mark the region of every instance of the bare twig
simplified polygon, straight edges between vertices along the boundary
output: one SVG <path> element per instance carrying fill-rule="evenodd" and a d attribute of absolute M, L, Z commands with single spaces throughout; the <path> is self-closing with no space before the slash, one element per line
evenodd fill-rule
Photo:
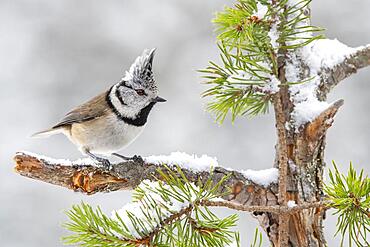
<path fill-rule="evenodd" d="M 325 208 L 327 207 L 325 203 L 325 202 L 303 203 L 299 205 L 292 207 L 276 205 L 270 206 L 246 206 L 228 201 L 224 201 L 220 200 L 221 201 L 203 201 L 200 205 L 215 207 L 224 207 L 240 211 L 251 212 L 266 212 L 278 214 L 293 214 L 297 212 L 305 209 L 316 208 L 321 208 L 319 207 Z"/>

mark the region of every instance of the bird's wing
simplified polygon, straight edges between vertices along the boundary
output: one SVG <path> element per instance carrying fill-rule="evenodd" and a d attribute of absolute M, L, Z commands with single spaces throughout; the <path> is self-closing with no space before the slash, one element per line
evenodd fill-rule
<path fill-rule="evenodd" d="M 68 113 L 66 115 L 61 121 L 54 126 L 53 125 L 53 129 L 68 125 L 70 125 L 74 123 L 79 123 L 91 120 L 102 116 L 108 113 L 110 109 L 106 100 L 106 99 L 108 92 L 105 92 L 93 98 L 87 102 L 77 107 Z"/>

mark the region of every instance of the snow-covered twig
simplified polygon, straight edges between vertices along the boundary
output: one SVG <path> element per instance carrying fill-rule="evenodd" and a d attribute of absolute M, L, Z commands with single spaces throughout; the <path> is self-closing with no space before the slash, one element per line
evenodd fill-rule
<path fill-rule="evenodd" d="M 332 67 L 324 68 L 321 73 L 320 76 L 321 81 L 319 87 L 318 94 L 318 98 L 322 100 L 326 99 L 327 95 L 337 84 L 351 75 L 355 73 L 360 69 L 370 66 L 370 45 L 368 45 L 363 47 L 357 48 L 353 54 L 349 56 L 340 63 Z"/>
<path fill-rule="evenodd" d="M 327 70 L 329 71 L 350 58 L 352 54 L 356 53 L 358 49 L 349 47 L 336 39 L 319 39 L 300 49 L 290 54 L 290 60 L 287 65 L 286 70 L 286 74 L 288 81 L 292 82 L 299 81 L 304 81 L 304 83 L 299 83 L 290 87 L 291 100 L 294 108 L 291 114 L 292 117 L 290 123 L 298 134 L 298 129 L 306 124 L 311 122 L 332 105 L 324 100 L 325 98 L 320 97 L 322 85 L 322 78 L 324 78 Z"/>

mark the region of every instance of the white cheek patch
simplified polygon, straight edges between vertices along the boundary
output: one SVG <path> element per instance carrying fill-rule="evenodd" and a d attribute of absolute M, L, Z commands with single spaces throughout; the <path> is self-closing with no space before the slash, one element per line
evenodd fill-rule
<path fill-rule="evenodd" d="M 114 85 L 111 91 L 109 96 L 112 104 L 113 106 L 119 113 L 125 117 L 131 118 L 135 118 L 139 111 L 136 111 L 130 107 L 126 106 L 128 105 L 123 105 L 119 99 L 116 95 L 117 87 L 117 85 Z M 122 100 L 125 102 L 125 99 Z"/>
<path fill-rule="evenodd" d="M 109 99 L 110 99 L 112 104 L 117 111 L 120 112 L 123 110 L 123 106 L 115 94 L 115 93 L 117 89 L 117 85 L 114 85 L 111 90 L 109 95 Z"/>
<path fill-rule="evenodd" d="M 116 94 L 117 90 L 117 85 L 114 85 L 111 91 L 109 96 L 113 106 L 122 116 L 133 119 L 136 118 L 139 113 L 149 102 L 148 101 L 147 103 L 148 99 L 143 100 L 143 99 L 135 97 L 135 95 L 128 95 L 124 98 L 122 99 L 125 104 L 123 104 L 117 96 Z M 138 100 L 142 100 L 141 102 Z"/>

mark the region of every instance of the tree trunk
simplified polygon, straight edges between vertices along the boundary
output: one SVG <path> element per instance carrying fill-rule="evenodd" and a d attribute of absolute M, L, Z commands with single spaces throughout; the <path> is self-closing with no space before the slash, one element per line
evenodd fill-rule
<path fill-rule="evenodd" d="M 324 156 L 326 132 L 333 122 L 333 118 L 338 110 L 343 104 L 343 100 L 339 100 L 324 112 L 314 121 L 301 128 L 298 134 L 290 130 L 287 140 L 288 171 L 287 176 L 287 185 L 286 196 L 288 201 L 290 200 L 294 201 L 299 205 L 307 203 L 313 203 L 322 201 L 323 194 L 323 170 L 325 166 Z M 288 235 L 287 246 L 301 247 L 305 246 L 314 247 L 326 246 L 326 243 L 323 232 L 323 221 L 325 217 L 325 208 L 317 207 L 299 211 L 293 214 L 288 215 L 287 220 L 289 221 L 287 228 Z M 286 246 L 279 243 L 279 218 L 282 214 L 255 213 L 261 225 L 265 230 L 273 246 Z M 280 154 L 279 142 L 277 145 L 277 158 Z M 278 158 L 275 165 L 278 166 Z"/>
<path fill-rule="evenodd" d="M 289 86 L 283 85 L 273 99 L 278 140 L 276 146 L 276 158 L 274 166 L 279 168 L 279 204 L 286 207 L 288 201 L 293 201 L 298 205 L 306 203 L 313 203 L 322 201 L 324 193 L 323 190 L 323 172 L 325 165 L 324 156 L 326 135 L 327 131 L 333 123 L 333 119 L 338 110 L 343 104 L 343 99 L 336 102 L 323 112 L 313 121 L 304 125 L 297 129 L 290 124 L 294 122 L 291 115 L 295 106 L 291 98 Z M 323 232 L 323 221 L 325 217 L 325 209 L 318 207 L 299 211 L 293 214 L 281 214 L 261 213 L 262 217 L 258 217 L 261 225 L 265 230 L 273 246 L 289 246 L 296 247 L 300 246 L 318 247 L 325 246 L 326 243 Z M 287 82 L 286 73 L 286 65 L 289 63 L 295 63 L 298 73 L 297 77 L 303 81 L 310 76 L 310 69 L 300 57 L 296 51 L 290 52 L 280 48 L 277 53 L 278 61 L 278 75 L 279 81 L 283 84 Z M 306 8 L 306 14 L 309 18 L 310 12 L 309 5 Z M 320 93 L 318 89 L 318 95 L 321 100 Z M 297 60 L 294 62 L 290 60 L 295 59 Z"/>

